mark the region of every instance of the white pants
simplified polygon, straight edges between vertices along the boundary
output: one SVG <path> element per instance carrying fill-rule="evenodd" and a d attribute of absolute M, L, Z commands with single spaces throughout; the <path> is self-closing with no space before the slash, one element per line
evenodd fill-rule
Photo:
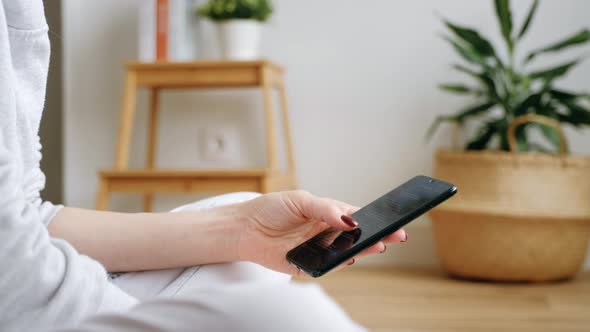
<path fill-rule="evenodd" d="M 270 270 L 256 264 L 247 262 L 204 265 L 187 268 L 129 273 L 124 274 L 113 280 L 116 285 L 138 299 L 140 303 L 127 312 L 98 315 L 67 331 L 281 331 L 362 331 L 363 329 L 351 320 L 343 310 L 316 285 L 291 283 L 288 275 Z M 200 210 L 222 205 L 236 203 L 255 198 L 259 194 L 253 193 L 234 193 L 214 197 L 178 208 L 172 211 L 189 210 Z"/>

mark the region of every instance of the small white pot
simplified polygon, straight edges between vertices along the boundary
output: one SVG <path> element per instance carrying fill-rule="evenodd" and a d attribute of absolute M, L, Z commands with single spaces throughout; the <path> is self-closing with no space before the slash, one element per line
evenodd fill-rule
<path fill-rule="evenodd" d="M 246 19 L 233 19 L 217 23 L 218 38 L 222 57 L 227 59 L 244 60 L 251 60 L 259 58 L 259 51 L 261 36 L 261 30 L 262 24 L 256 20 Z"/>

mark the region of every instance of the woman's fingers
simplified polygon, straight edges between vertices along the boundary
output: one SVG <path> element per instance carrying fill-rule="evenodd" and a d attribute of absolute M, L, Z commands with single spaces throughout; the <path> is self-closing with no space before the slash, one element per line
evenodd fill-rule
<path fill-rule="evenodd" d="M 345 203 L 328 198 L 318 197 L 304 191 L 293 191 L 287 192 L 287 196 L 292 205 L 308 220 L 317 220 L 322 221 L 333 227 L 342 230 L 350 230 L 358 227 L 358 223 L 350 216 L 360 208 Z M 383 239 L 385 243 L 397 243 L 407 241 L 407 233 L 402 229 L 399 230 Z"/>
<path fill-rule="evenodd" d="M 385 252 L 386 248 L 386 244 L 382 241 L 377 242 L 377 243 L 362 251 L 358 256 L 361 257 L 369 255 L 381 253 Z"/>
<path fill-rule="evenodd" d="M 340 206 L 345 215 L 351 216 L 353 213 L 357 212 L 360 208 L 356 206 L 351 205 L 340 201 L 333 200 L 328 198 L 330 200 L 334 202 L 334 204 L 336 204 Z"/>
<path fill-rule="evenodd" d="M 402 237 L 406 238 L 407 234 L 401 230 L 394 233 L 387 237 L 382 241 L 380 241 L 366 249 L 354 257 L 341 264 L 332 271 L 336 271 L 345 268 L 354 264 L 358 261 L 365 256 L 381 253 L 384 253 L 387 249 L 386 243 L 391 243 L 406 242 L 398 240 Z M 292 275 L 296 275 L 300 276 L 302 275 L 306 275 L 305 273 L 292 266 L 291 266 L 294 270 L 290 272 Z"/>
<path fill-rule="evenodd" d="M 318 197 L 304 191 L 296 190 L 298 191 L 291 191 L 286 193 L 289 201 L 303 216 L 305 218 L 309 220 L 317 220 L 322 221 L 333 227 L 342 230 L 350 230 L 355 228 L 359 225 L 348 216 L 352 211 L 356 211 L 357 208 L 342 202 L 337 201 L 327 198 Z"/>
<path fill-rule="evenodd" d="M 406 231 L 402 229 L 399 230 L 385 237 L 383 240 L 386 243 L 398 243 L 407 241 L 408 237 L 408 235 Z"/>
<path fill-rule="evenodd" d="M 408 236 L 406 232 L 402 229 L 401 229 L 386 237 L 381 241 L 380 241 L 366 249 L 361 252 L 358 256 L 362 257 L 368 255 L 380 253 L 384 253 L 387 249 L 387 244 L 398 243 L 406 241 Z"/>
<path fill-rule="evenodd" d="M 289 264 L 286 271 L 282 271 L 280 272 L 286 273 L 293 276 L 304 279 L 311 279 L 312 277 L 300 269 L 293 265 Z"/>
<path fill-rule="evenodd" d="M 297 191 L 283 192 L 287 205 L 304 220 L 314 220 L 324 222 L 328 225 L 340 230 L 346 231 L 350 231 L 358 227 L 358 223 L 350 216 L 360 208 L 328 198 L 317 197 L 305 191 Z M 385 244 L 405 242 L 408 236 L 405 230 L 401 229 L 387 236 L 380 241 L 361 252 L 360 254 L 337 267 L 336 270 L 352 265 L 360 258 L 364 256 L 385 252 L 387 248 Z M 289 266 L 289 273 L 295 275 L 301 275 L 305 273 L 293 266 Z"/>
<path fill-rule="evenodd" d="M 364 250 L 360 253 L 354 257 L 336 267 L 334 270 L 339 270 L 343 268 L 345 268 L 354 264 L 358 262 L 358 260 L 365 256 L 381 253 L 385 252 L 386 248 L 386 246 L 384 242 L 383 241 L 379 241 L 379 242 Z"/>
<path fill-rule="evenodd" d="M 358 257 L 354 258 L 352 258 L 333 269 L 334 272 L 350 266 L 356 263 L 358 259 Z"/>
<path fill-rule="evenodd" d="M 387 249 L 387 244 L 398 243 L 407 241 L 407 233 L 402 230 L 398 230 L 398 231 L 388 236 L 381 241 L 380 241 L 366 249 L 361 252 L 357 257 L 362 257 L 373 254 L 384 253 Z"/>

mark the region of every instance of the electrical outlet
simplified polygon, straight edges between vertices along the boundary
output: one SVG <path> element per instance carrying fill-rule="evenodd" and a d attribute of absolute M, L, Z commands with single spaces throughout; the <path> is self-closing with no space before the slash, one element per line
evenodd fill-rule
<path fill-rule="evenodd" d="M 227 126 L 221 126 L 219 127 L 211 127 L 203 129 L 202 150 L 202 156 L 204 161 L 219 162 L 224 162 L 229 163 L 238 161 L 239 159 L 240 148 L 239 133 L 237 127 Z"/>

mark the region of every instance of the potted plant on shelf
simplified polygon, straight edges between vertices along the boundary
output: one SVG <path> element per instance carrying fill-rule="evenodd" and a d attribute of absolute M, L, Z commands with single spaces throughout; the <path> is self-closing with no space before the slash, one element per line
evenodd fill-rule
<path fill-rule="evenodd" d="M 271 15 L 273 11 L 270 0 L 208 0 L 206 3 L 198 7 L 197 11 L 199 15 L 209 18 L 216 23 L 220 48 L 221 49 L 222 58 L 242 60 L 250 60 L 259 57 L 259 48 L 261 36 L 261 29 L 262 23 L 266 22 Z"/>
<path fill-rule="evenodd" d="M 507 55 L 503 58 L 489 41 L 476 30 L 445 21 L 450 36 L 445 37 L 465 63 L 452 66 L 472 80 L 471 84 L 444 84 L 439 87 L 446 91 L 471 97 L 476 103 L 455 114 L 437 117 L 430 131 L 430 135 L 442 122 L 451 122 L 462 128 L 468 120 L 478 123 L 480 128 L 461 150 L 439 150 L 436 154 L 435 175 L 456 184 L 459 189 L 457 197 L 430 213 L 436 245 L 443 269 L 456 276 L 489 280 L 522 281 L 556 280 L 572 277 L 580 268 L 584 260 L 590 235 L 590 158 L 568 155 L 567 142 L 560 126 L 565 125 L 581 128 L 590 126 L 590 94 L 559 89 L 555 83 L 581 62 L 580 57 L 548 68 L 534 67 L 534 60 L 543 56 L 587 43 L 590 39 L 590 31 L 584 29 L 561 40 L 531 51 L 521 59 L 517 59 L 519 43 L 528 31 L 540 2 L 534 0 L 520 28 L 515 29 L 508 0 L 495 0 L 495 8 Z"/>

